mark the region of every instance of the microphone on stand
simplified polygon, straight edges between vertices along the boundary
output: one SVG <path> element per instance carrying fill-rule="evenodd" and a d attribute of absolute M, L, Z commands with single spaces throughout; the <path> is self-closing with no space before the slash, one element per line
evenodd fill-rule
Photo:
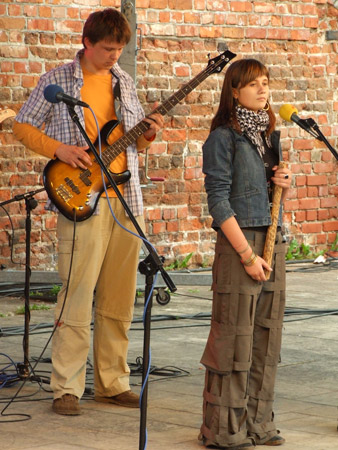
<path fill-rule="evenodd" d="M 280 114 L 281 118 L 289 122 L 293 122 L 297 124 L 299 126 L 306 131 L 311 133 L 311 126 L 307 123 L 306 119 L 302 119 L 297 115 L 298 111 L 296 107 L 290 104 L 284 104 L 286 105 L 282 105 L 279 111 L 279 116 Z"/>
<path fill-rule="evenodd" d="M 314 119 L 310 118 L 306 119 L 302 119 L 297 115 L 298 111 L 297 108 L 290 104 L 282 105 L 279 111 L 279 114 L 281 118 L 289 122 L 294 122 L 314 137 L 320 141 L 324 142 L 333 155 L 338 161 L 338 152 L 335 150 L 322 133 Z"/>
<path fill-rule="evenodd" d="M 89 108 L 88 104 L 76 98 L 72 97 L 65 93 L 62 87 L 55 84 L 52 84 L 47 86 L 44 90 L 44 96 L 47 101 L 52 103 L 56 103 L 63 102 L 68 105 L 73 107 L 76 106 L 80 106 L 84 107 Z"/>

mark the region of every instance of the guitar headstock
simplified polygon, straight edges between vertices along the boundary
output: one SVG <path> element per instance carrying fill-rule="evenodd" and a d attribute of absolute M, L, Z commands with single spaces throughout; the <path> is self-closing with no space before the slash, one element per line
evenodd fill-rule
<path fill-rule="evenodd" d="M 16 115 L 15 111 L 14 111 L 10 109 L 3 109 L 5 110 L 0 110 L 0 123 L 9 118 L 15 117 Z"/>
<path fill-rule="evenodd" d="M 214 58 L 209 58 L 208 66 L 209 70 L 210 68 L 213 69 L 211 73 L 220 72 L 223 70 L 224 66 L 234 58 L 237 56 L 237 55 L 228 50 L 227 50 Z"/>

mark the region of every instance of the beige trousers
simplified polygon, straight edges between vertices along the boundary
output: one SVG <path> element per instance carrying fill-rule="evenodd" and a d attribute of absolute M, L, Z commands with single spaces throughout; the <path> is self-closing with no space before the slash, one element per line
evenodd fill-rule
<path fill-rule="evenodd" d="M 246 442 L 249 436 L 253 436 L 258 444 L 262 444 L 277 433 L 273 418 L 273 408 L 275 377 L 280 354 L 283 319 L 285 304 L 285 245 L 279 232 L 276 241 L 273 260 L 273 271 L 269 281 L 263 283 L 257 282 L 247 275 L 238 256 L 222 233 L 218 233 L 213 271 L 213 307 L 210 333 L 201 362 L 206 366 L 206 373 L 203 408 L 203 422 L 201 430 L 206 446 L 215 445 L 230 447 Z M 258 255 L 262 255 L 265 239 L 265 232 L 245 231 L 247 239 Z"/>
<path fill-rule="evenodd" d="M 92 318 L 93 298 L 95 302 L 94 339 L 94 388 L 96 396 L 113 396 L 130 389 L 129 384 L 129 368 L 127 364 L 128 332 L 132 320 L 136 289 L 137 270 L 141 240 L 121 228 L 115 221 L 110 212 L 107 200 L 103 197 L 100 201 L 100 213 L 76 224 L 76 231 L 74 253 L 69 285 L 67 286 L 73 243 L 74 224 L 60 214 L 58 218 L 57 234 L 59 242 L 59 273 L 62 283 L 55 313 L 56 321 L 62 315 L 53 338 L 52 347 L 52 366 L 51 387 L 57 399 L 67 392 L 81 398 L 85 389 L 86 364 L 90 343 L 90 326 Z M 136 232 L 135 228 L 125 213 L 119 200 L 115 198 L 110 200 L 115 216 L 123 226 Z M 136 219 L 143 230 L 144 219 L 140 216 Z"/>

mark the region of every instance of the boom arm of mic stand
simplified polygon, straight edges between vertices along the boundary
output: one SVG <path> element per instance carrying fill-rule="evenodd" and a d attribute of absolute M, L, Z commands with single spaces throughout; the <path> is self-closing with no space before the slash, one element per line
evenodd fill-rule
<path fill-rule="evenodd" d="M 315 136 L 319 141 L 324 142 L 328 149 L 329 149 L 336 159 L 337 161 L 338 159 L 338 153 L 331 145 L 325 137 L 321 131 L 317 123 L 311 118 L 306 119 L 306 120 L 310 127 L 316 132 L 317 136 Z"/>
<path fill-rule="evenodd" d="M 163 278 L 168 288 L 171 292 L 175 292 L 177 288 L 176 287 L 171 279 L 163 267 L 163 262 L 157 254 L 156 252 L 147 240 L 143 232 L 126 202 L 119 190 L 116 184 L 109 171 L 106 167 L 92 142 L 91 141 L 79 120 L 77 113 L 75 111 L 73 106 L 67 105 L 68 110 L 70 115 L 72 119 L 79 129 L 86 142 L 93 153 L 97 161 L 124 208 L 136 229 L 138 234 L 143 238 L 143 241 L 147 249 L 152 260 L 153 265 L 160 271 Z"/>

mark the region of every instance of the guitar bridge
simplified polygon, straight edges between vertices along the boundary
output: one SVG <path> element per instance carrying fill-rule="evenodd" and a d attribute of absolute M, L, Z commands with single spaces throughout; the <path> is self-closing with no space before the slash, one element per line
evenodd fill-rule
<path fill-rule="evenodd" d="M 64 185 L 59 185 L 55 190 L 58 196 L 62 198 L 65 202 L 68 202 L 73 196 L 69 191 Z"/>

